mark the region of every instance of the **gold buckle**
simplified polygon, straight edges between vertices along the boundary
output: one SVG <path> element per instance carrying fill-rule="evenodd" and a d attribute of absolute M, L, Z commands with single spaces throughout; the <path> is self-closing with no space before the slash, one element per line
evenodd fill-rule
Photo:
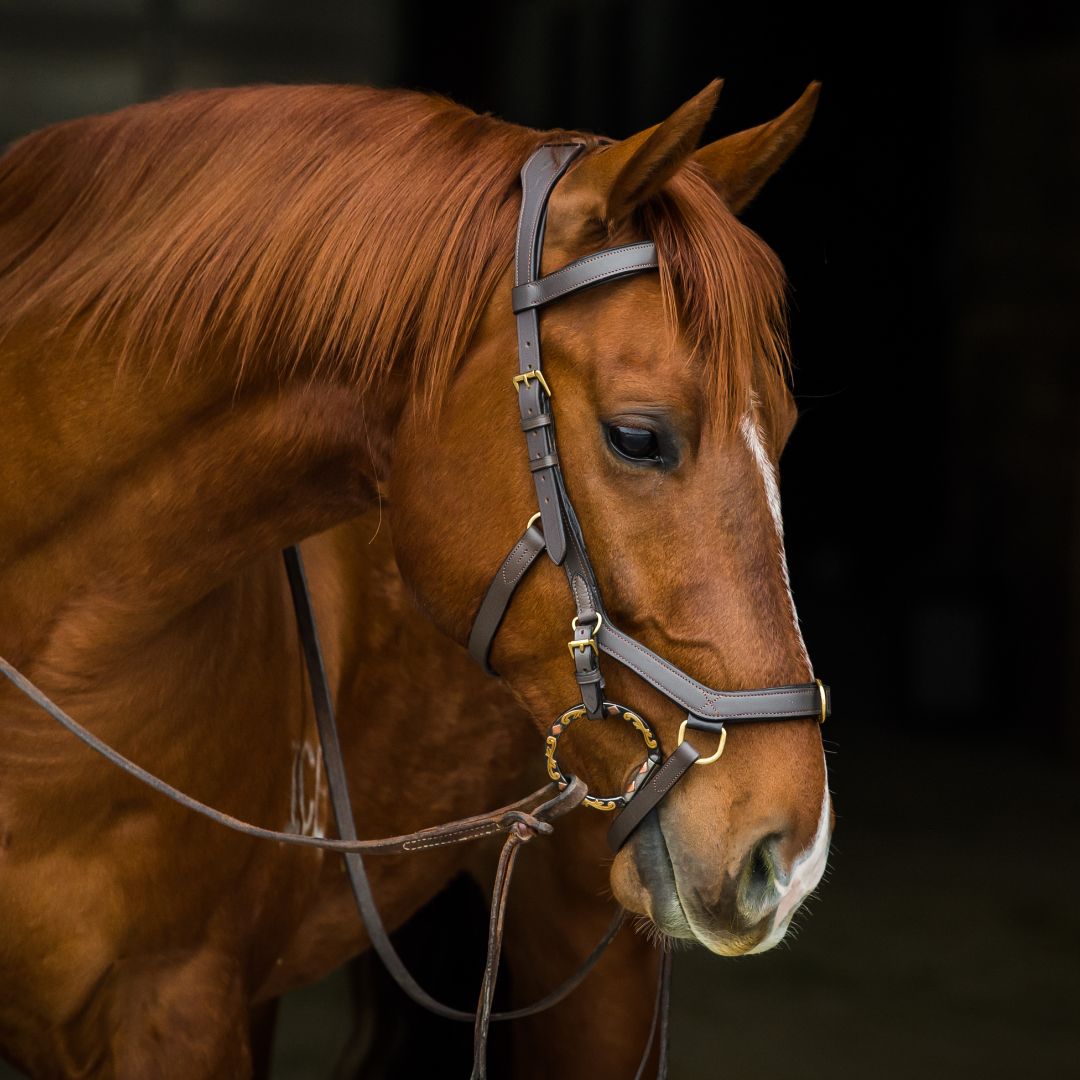
<path fill-rule="evenodd" d="M 581 652 L 590 647 L 597 653 L 599 652 L 595 638 L 602 625 L 602 615 L 597 611 L 596 624 L 591 635 L 588 639 L 580 640 L 572 640 L 568 642 L 568 648 L 573 658 L 575 651 Z M 572 629 L 576 631 L 578 623 L 576 615 L 572 620 Z"/>
<path fill-rule="evenodd" d="M 512 382 L 518 390 L 527 387 L 530 379 L 536 379 L 543 388 L 549 399 L 554 397 L 541 370 L 535 369 L 517 375 L 513 377 Z"/>
<path fill-rule="evenodd" d="M 814 679 L 819 692 L 820 700 L 820 708 L 819 725 L 823 725 L 827 718 L 827 696 L 824 685 L 820 679 Z"/>
<path fill-rule="evenodd" d="M 721 729 L 719 745 L 715 753 L 708 757 L 700 757 L 693 763 L 696 765 L 708 765 L 716 762 L 722 755 L 726 746 L 727 732 L 726 726 L 722 726 Z M 677 746 L 682 744 L 685 740 L 685 734 L 690 718 L 688 715 L 679 729 Z"/>

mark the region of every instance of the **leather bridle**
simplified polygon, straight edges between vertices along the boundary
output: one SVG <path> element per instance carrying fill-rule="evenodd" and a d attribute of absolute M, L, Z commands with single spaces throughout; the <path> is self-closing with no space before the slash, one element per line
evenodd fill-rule
<path fill-rule="evenodd" d="M 724 750 L 728 724 L 815 718 L 823 723 L 831 711 L 830 690 L 821 682 L 735 691 L 708 688 L 618 628 L 605 609 L 577 516 L 568 495 L 556 446 L 551 387 L 541 368 L 539 309 L 549 303 L 600 284 L 659 268 L 655 244 L 643 242 L 597 251 L 542 277 L 540 270 L 547 206 L 552 189 L 585 147 L 579 143 L 542 145 L 529 159 L 521 171 L 523 198 L 517 233 L 512 307 L 517 320 L 519 370 L 514 380 L 539 510 L 501 565 L 481 603 L 468 643 L 472 656 L 490 672 L 489 652 L 516 590 L 543 551 L 565 571 L 576 612 L 569 647 L 583 701 L 557 718 L 548 734 L 548 771 L 554 781 L 566 784 L 554 756 L 559 737 L 575 718 L 622 717 L 641 732 L 649 753 L 623 794 L 588 799 L 591 806 L 606 810 L 621 808 L 609 831 L 609 845 L 616 852 L 695 763 L 712 764 Z M 676 750 L 660 765 L 658 739 L 638 713 L 605 700 L 599 654 L 605 653 L 623 664 L 687 713 Z M 687 728 L 716 735 L 719 751 L 704 760 L 685 738 Z"/>
<path fill-rule="evenodd" d="M 512 306 L 518 322 L 519 371 L 514 380 L 539 510 L 499 568 L 480 605 L 469 640 L 470 653 L 488 672 L 491 646 L 518 586 L 543 551 L 565 571 L 576 611 L 568 644 L 582 700 L 552 723 L 545 745 L 550 784 L 513 804 L 492 812 L 401 836 L 359 841 L 317 628 L 299 549 L 291 546 L 283 552 L 339 839 L 278 832 L 234 818 L 185 794 L 128 759 L 76 721 L 1 656 L 0 672 L 22 693 L 93 750 L 148 787 L 212 821 L 248 836 L 340 853 L 344 857 L 353 893 L 373 948 L 407 997 L 439 1016 L 474 1023 L 473 1080 L 485 1078 L 488 1023 L 531 1016 L 557 1004 L 579 986 L 621 928 L 624 916 L 620 910 L 588 958 L 560 986 L 530 1006 L 503 1013 L 492 1012 L 509 881 L 522 844 L 552 831 L 551 822 L 584 802 L 607 811 L 622 807 L 609 832 L 609 843 L 616 852 L 694 764 L 708 764 L 721 756 L 729 724 L 829 717 L 831 692 L 821 682 L 738 691 L 715 690 L 705 686 L 616 627 L 605 610 L 578 520 L 567 493 L 557 451 L 550 388 L 540 365 L 539 308 L 588 287 L 659 268 L 655 246 L 647 242 L 600 250 L 541 278 L 539 271 L 548 198 L 556 183 L 584 148 L 581 143 L 542 145 L 522 168 L 523 201 L 518 226 Z M 374 900 L 363 857 L 364 852 L 406 852 L 497 835 L 505 835 L 492 896 L 486 963 L 475 1013 L 449 1007 L 431 997 L 413 978 L 396 952 Z M 621 718 L 639 731 L 649 752 L 625 792 L 605 797 L 590 796 L 582 780 L 562 775 L 555 755 L 560 734 L 577 718 Z M 638 713 L 605 700 L 600 653 L 618 660 L 687 713 L 675 750 L 662 761 L 658 737 Z M 659 1077 L 666 1076 L 670 954 L 664 954 L 648 1040 L 635 1079 L 641 1080 L 659 1032 Z M 717 735 L 719 750 L 706 760 L 683 738 L 688 728 Z"/>

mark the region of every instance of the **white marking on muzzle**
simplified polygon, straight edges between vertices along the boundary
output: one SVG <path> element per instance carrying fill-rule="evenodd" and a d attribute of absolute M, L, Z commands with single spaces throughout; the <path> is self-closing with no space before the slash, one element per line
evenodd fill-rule
<path fill-rule="evenodd" d="M 752 949 L 750 953 L 760 953 L 772 948 L 785 936 L 791 918 L 797 908 L 814 890 L 820 882 L 826 866 L 830 841 L 830 829 L 831 803 L 826 775 L 824 795 L 817 829 L 811 845 L 796 860 L 786 885 L 775 884 L 780 897 L 774 916 L 772 928 L 768 936 Z"/>

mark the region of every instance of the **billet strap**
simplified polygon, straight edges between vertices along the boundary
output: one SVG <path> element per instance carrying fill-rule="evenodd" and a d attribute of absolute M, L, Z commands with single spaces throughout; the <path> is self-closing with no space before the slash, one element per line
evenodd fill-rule
<path fill-rule="evenodd" d="M 584 256 L 541 278 L 515 286 L 512 291 L 512 310 L 516 315 L 530 308 L 538 308 L 550 302 L 595 285 L 648 270 L 658 269 L 659 263 L 655 245 L 649 241 L 607 249 Z"/>
<path fill-rule="evenodd" d="M 535 490 L 549 556 L 557 565 L 561 563 L 565 549 L 562 517 L 555 492 L 557 464 L 553 425 L 542 420 L 545 416 L 550 418 L 550 400 L 540 367 L 539 322 L 536 308 L 527 308 L 516 314 L 519 361 L 519 371 L 517 383 L 519 408 Z M 546 145 L 530 156 L 521 171 L 522 197 L 515 256 L 515 286 L 521 286 L 534 281 L 539 276 L 544 216 L 550 192 L 572 162 L 584 149 L 581 144 Z"/>

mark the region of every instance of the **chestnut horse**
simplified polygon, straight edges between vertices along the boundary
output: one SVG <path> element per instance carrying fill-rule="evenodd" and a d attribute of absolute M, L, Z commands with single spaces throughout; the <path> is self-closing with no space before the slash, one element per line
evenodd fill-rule
<path fill-rule="evenodd" d="M 531 131 L 419 94 L 328 86 L 198 92 L 54 127 L 21 140 L 0 161 L 0 388 L 6 409 L 0 440 L 0 652 L 95 733 L 172 784 L 229 813 L 274 827 L 321 833 L 329 819 L 302 664 L 279 549 L 302 538 L 362 836 L 398 834 L 493 807 L 531 790 L 542 772 L 541 732 L 574 694 L 566 653 L 565 585 L 546 559 L 522 586 L 491 654 L 501 680 L 488 679 L 461 648 L 490 577 L 535 506 L 509 386 L 515 331 L 509 303 L 519 167 L 538 146 L 567 134 Z M 661 271 L 574 296 L 543 316 L 544 347 L 568 481 L 610 609 L 630 632 L 709 685 L 734 688 L 804 682 L 813 677 L 788 588 L 775 465 L 796 416 L 786 381 L 782 272 L 770 250 L 735 217 L 804 135 L 817 87 L 775 121 L 694 150 L 720 89 L 716 82 L 660 124 L 620 143 L 575 134 L 589 146 L 550 199 L 544 272 L 604 244 L 655 240 Z M 5 683 L 0 696 L 0 1049 L 34 1076 L 234 1077 L 257 1068 L 251 1021 L 285 990 L 317 979 L 368 946 L 338 857 L 237 836 L 172 805 L 97 759 Z M 818 725 L 811 720 L 740 727 L 718 764 L 694 771 L 610 863 L 602 844 L 603 814 L 576 813 L 523 859 L 506 938 L 515 995 L 537 997 L 573 969 L 611 918 L 610 895 L 661 939 L 682 937 L 729 956 L 772 947 L 823 871 L 832 819 Z M 567 1007 L 515 1029 L 515 1076 L 629 1076 L 645 1042 L 657 960 L 647 935 L 623 934 Z M 459 871 L 490 875 L 484 852 L 451 847 L 370 862 L 375 890 L 389 927 L 400 925 Z M 597 788 L 621 790 L 635 762 L 624 734 L 599 724 L 574 735 L 564 760 Z M 610 670 L 611 696 L 639 704 L 668 747 L 683 716 L 627 670 Z"/>

